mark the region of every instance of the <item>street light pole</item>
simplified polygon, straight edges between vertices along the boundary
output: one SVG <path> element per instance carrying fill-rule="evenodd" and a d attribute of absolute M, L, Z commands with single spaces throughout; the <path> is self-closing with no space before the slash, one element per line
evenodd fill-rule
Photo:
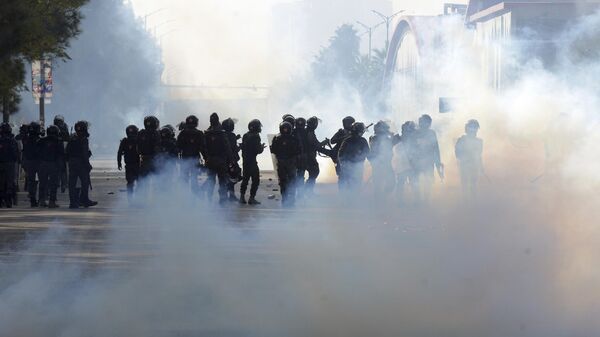
<path fill-rule="evenodd" d="M 372 48 L 372 32 L 373 28 L 368 26 L 364 24 L 359 21 L 356 21 L 356 23 L 365 28 L 368 34 L 368 57 L 369 61 L 371 60 Z"/>
<path fill-rule="evenodd" d="M 405 11 L 403 10 L 399 11 L 389 16 L 387 16 L 375 10 L 372 10 L 372 12 L 384 20 L 385 21 L 381 22 L 386 24 L 386 53 L 389 47 L 389 30 L 392 19 L 396 16 Z"/>
<path fill-rule="evenodd" d="M 162 11 L 166 10 L 166 8 L 161 8 L 159 9 L 144 15 L 144 30 L 148 29 L 147 28 L 147 21 L 148 17 L 149 17 Z"/>

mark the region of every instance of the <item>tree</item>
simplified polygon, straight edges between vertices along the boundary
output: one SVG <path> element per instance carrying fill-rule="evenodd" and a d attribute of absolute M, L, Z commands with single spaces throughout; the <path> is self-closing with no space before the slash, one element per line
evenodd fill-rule
<path fill-rule="evenodd" d="M 19 92 L 25 88 L 25 62 L 37 59 L 47 58 L 68 59 L 67 49 L 71 39 L 79 34 L 79 24 L 81 20 L 80 7 L 88 1 L 86 0 L 1 0 L 0 8 L 0 96 L 4 119 L 6 122 L 9 114 L 17 111 L 19 100 Z"/>
<path fill-rule="evenodd" d="M 360 39 L 356 31 L 352 25 L 344 24 L 337 29 L 334 35 L 329 41 L 329 46 L 322 48 L 312 65 L 313 77 L 325 87 L 329 87 L 333 81 L 345 80 L 351 82 L 357 80 L 358 76 L 356 69 L 360 55 Z"/>

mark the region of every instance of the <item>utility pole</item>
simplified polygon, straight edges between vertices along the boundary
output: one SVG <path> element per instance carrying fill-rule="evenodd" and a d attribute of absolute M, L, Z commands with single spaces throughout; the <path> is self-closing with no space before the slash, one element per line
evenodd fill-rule
<path fill-rule="evenodd" d="M 46 89 L 45 82 L 45 69 L 46 63 L 44 58 L 43 57 L 40 61 L 40 87 L 39 110 L 39 117 L 42 130 L 45 128 L 45 93 Z"/>
<path fill-rule="evenodd" d="M 385 21 L 381 22 L 386 24 L 386 52 L 388 51 L 389 45 L 389 35 L 390 25 L 394 17 L 404 12 L 404 10 L 399 11 L 389 16 L 387 16 L 375 10 L 371 11 Z"/>

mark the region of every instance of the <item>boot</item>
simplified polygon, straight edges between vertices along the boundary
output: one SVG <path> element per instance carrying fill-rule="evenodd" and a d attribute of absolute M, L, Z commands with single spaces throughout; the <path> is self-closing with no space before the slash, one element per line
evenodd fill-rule
<path fill-rule="evenodd" d="M 30 198 L 30 206 L 33 208 L 38 207 L 38 201 L 37 203 L 36 199 L 32 198 Z"/>
<path fill-rule="evenodd" d="M 99 203 L 98 202 L 90 200 L 88 200 L 80 202 L 80 205 L 86 208 L 95 206 Z"/>
<path fill-rule="evenodd" d="M 41 208 L 45 208 L 49 206 L 48 205 L 45 200 L 41 200 L 39 203 L 39 207 Z"/>
<path fill-rule="evenodd" d="M 239 203 L 242 204 L 247 204 L 246 200 L 244 195 L 242 194 L 239 199 Z"/>
<path fill-rule="evenodd" d="M 248 204 L 251 205 L 259 205 L 262 203 L 258 201 L 257 201 L 254 196 L 251 196 L 249 200 L 248 199 Z"/>
<path fill-rule="evenodd" d="M 72 196 L 70 192 L 69 198 L 70 196 L 70 203 L 69 208 L 72 209 L 78 209 L 80 205 L 78 201 L 80 193 L 80 188 L 74 188 L 75 191 Z"/>
<path fill-rule="evenodd" d="M 48 208 L 53 209 L 59 208 L 60 206 L 55 202 L 57 201 L 50 201 L 48 205 Z"/>

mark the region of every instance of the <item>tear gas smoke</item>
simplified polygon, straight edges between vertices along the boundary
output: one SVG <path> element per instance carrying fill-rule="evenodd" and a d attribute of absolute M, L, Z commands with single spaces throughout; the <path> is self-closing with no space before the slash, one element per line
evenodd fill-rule
<path fill-rule="evenodd" d="M 346 204 L 336 196 L 319 197 L 293 211 L 277 211 L 268 216 L 258 212 L 225 212 L 200 203 L 167 171 L 154 181 L 157 191 L 143 210 L 118 213 L 113 222 L 107 253 L 128 250 L 136 238 L 146 253 L 123 270 L 99 268 L 92 273 L 74 267 L 28 258 L 0 265 L 0 336 L 58 335 L 63 336 L 166 336 L 187 335 L 300 336 L 592 336 L 598 334 L 598 259 L 599 177 L 598 86 L 595 80 L 600 74 L 597 60 L 576 52 L 576 45 L 586 45 L 600 27 L 600 14 L 583 19 L 559 38 L 560 45 L 557 66 L 550 73 L 533 60 L 522 65 L 514 82 L 500 94 L 489 89 L 476 74 L 472 60 L 478 58 L 464 36 L 451 49 L 454 57 L 442 57 L 448 49 L 438 50 L 443 67 L 423 74 L 426 81 L 434 82 L 446 92 L 465 95 L 451 116 L 433 116 L 451 181 L 440 187 L 430 207 L 399 208 L 391 201 L 370 201 L 368 192 L 359 196 L 361 202 Z M 456 177 L 451 148 L 469 118 L 480 119 L 486 166 L 492 183 L 482 184 L 479 200 L 470 206 L 456 201 Z M 352 96 L 332 95 L 327 106 L 309 98 L 285 111 L 314 110 L 331 112 L 326 123 L 336 123 L 352 109 Z M 397 101 L 395 106 L 408 113 L 392 116 L 396 124 L 429 111 L 418 110 L 408 101 Z M 29 240 L 29 250 L 37 250 L 40 240 Z M 67 238 L 70 233 L 48 233 Z M 518 56 L 522 49 L 511 50 Z M 531 179 L 542 174 L 533 184 Z"/>

